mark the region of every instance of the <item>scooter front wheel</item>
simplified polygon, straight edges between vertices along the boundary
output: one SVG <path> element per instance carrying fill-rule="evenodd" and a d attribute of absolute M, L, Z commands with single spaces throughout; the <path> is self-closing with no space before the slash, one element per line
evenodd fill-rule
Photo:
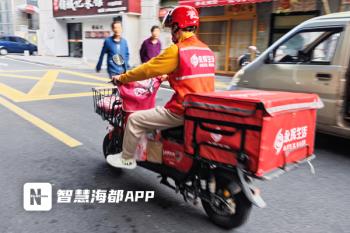
<path fill-rule="evenodd" d="M 113 154 L 111 150 L 111 142 L 112 142 L 110 134 L 109 133 L 104 137 L 102 149 L 103 149 L 103 154 L 105 158 L 110 154 Z"/>
<path fill-rule="evenodd" d="M 236 194 L 232 195 L 231 194 L 229 198 L 225 198 L 223 194 L 226 192 L 234 193 L 234 186 L 230 185 L 226 185 L 226 187 L 218 187 L 216 194 L 223 200 L 227 200 L 232 206 L 231 210 L 227 212 L 227 207 L 220 201 L 214 199 L 211 201 L 209 201 L 202 199 L 202 205 L 205 211 L 212 222 L 217 225 L 221 227 L 226 229 L 230 229 L 238 227 L 244 224 L 247 220 L 251 210 L 252 204 L 247 198 L 242 191 Z"/>
<path fill-rule="evenodd" d="M 121 146 L 121 137 L 114 132 L 113 133 L 109 133 L 104 137 L 103 144 L 103 153 L 105 158 L 109 155 L 118 153 L 122 151 Z"/>

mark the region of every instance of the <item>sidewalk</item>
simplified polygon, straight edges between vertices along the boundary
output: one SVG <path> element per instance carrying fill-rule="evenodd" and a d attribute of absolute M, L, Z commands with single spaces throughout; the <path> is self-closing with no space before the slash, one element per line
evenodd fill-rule
<path fill-rule="evenodd" d="M 52 66 L 60 68 L 68 69 L 91 70 L 89 71 L 95 70 L 96 61 L 88 61 L 82 58 L 66 57 L 43 56 L 26 56 L 18 54 L 14 55 L 13 54 L 9 55 L 6 55 L 6 57 L 15 60 L 22 61 L 30 63 L 43 65 L 48 66 Z M 215 85 L 217 90 L 224 90 L 228 87 L 232 77 L 224 76 L 220 75 L 216 75 L 216 80 Z M 161 86 L 165 88 L 170 88 L 169 83 L 164 81 Z"/>
<path fill-rule="evenodd" d="M 86 61 L 88 60 L 82 58 L 68 57 L 43 56 L 27 56 L 19 54 L 13 55 L 15 54 L 13 54 L 5 56 L 8 58 L 15 60 L 27 62 L 37 64 L 49 66 L 53 66 L 62 68 L 71 69 L 94 69 L 96 64 L 96 62 L 92 61 Z"/>

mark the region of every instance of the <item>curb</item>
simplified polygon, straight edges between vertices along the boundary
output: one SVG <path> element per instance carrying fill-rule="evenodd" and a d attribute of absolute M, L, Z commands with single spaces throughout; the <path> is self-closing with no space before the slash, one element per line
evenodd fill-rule
<path fill-rule="evenodd" d="M 8 58 L 18 61 L 27 62 L 29 63 L 43 65 L 47 66 L 51 66 L 64 67 L 59 65 L 54 65 L 42 62 L 36 61 L 28 61 L 27 59 L 23 59 L 16 57 L 8 56 Z"/>

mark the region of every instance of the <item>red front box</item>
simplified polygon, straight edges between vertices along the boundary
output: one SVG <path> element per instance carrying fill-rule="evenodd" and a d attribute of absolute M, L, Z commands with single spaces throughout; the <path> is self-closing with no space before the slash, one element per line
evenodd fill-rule
<path fill-rule="evenodd" d="M 324 106 L 316 94 L 295 93 L 249 90 L 243 91 L 234 91 L 205 94 L 191 94 L 186 96 L 185 103 L 185 133 L 186 137 L 185 152 L 191 155 L 196 155 L 208 160 L 235 166 L 239 158 L 239 154 L 245 154 L 247 158 L 247 169 L 251 172 L 260 177 L 273 170 L 284 166 L 288 164 L 300 161 L 312 155 L 314 150 L 315 125 L 316 121 L 316 110 Z"/>

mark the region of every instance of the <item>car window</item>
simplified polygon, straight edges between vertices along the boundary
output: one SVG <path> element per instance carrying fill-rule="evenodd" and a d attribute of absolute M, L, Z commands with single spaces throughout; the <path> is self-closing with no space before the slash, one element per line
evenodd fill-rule
<path fill-rule="evenodd" d="M 307 31 L 301 32 L 296 34 L 286 41 L 279 46 L 277 48 L 274 52 L 273 61 L 275 63 L 287 63 L 291 64 L 296 63 L 309 63 L 316 62 L 314 63 L 331 62 L 334 55 L 337 43 L 341 34 L 341 32 L 330 29 L 330 30 L 325 29 L 321 31 Z"/>
<path fill-rule="evenodd" d="M 0 38 L 1 41 L 9 41 L 9 38 L 4 36 Z"/>
<path fill-rule="evenodd" d="M 337 44 L 339 40 L 341 33 L 336 33 L 332 35 L 328 37 L 329 38 L 323 41 L 323 42 L 316 46 L 312 53 L 311 61 L 314 62 L 331 62 L 334 56 L 336 49 Z"/>
<path fill-rule="evenodd" d="M 15 37 L 8 37 L 8 41 L 14 42 L 18 42 L 17 41 Z"/>
<path fill-rule="evenodd" d="M 15 38 L 17 42 L 22 43 L 26 43 L 28 42 L 24 39 L 19 37 L 17 37 Z"/>

